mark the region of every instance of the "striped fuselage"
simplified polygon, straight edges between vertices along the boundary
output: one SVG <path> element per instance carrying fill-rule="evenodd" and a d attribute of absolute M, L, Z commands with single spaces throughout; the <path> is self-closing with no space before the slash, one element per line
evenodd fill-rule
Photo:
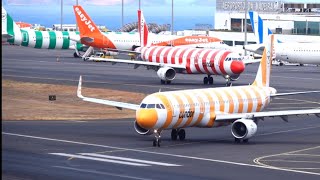
<path fill-rule="evenodd" d="M 176 91 L 155 93 L 148 96 L 143 100 L 136 114 L 137 123 L 142 127 L 146 129 L 172 129 L 191 127 L 216 127 L 231 124 L 229 123 L 223 123 L 215 122 L 215 118 L 217 114 L 248 113 L 262 111 L 270 102 L 270 94 L 275 92 L 275 88 L 265 87 L 261 87 L 252 85 L 250 86 L 228 87 Z M 152 108 L 152 104 L 156 104 L 154 108 Z M 165 108 L 161 108 L 162 104 Z M 150 108 L 147 106 L 151 104 Z"/>
<path fill-rule="evenodd" d="M 135 49 L 141 53 L 141 59 L 145 61 L 167 64 L 173 64 L 184 65 L 186 70 L 182 73 L 193 74 L 197 74 L 220 75 L 238 75 L 243 71 L 244 67 L 241 56 L 228 50 L 210 49 L 195 48 L 185 47 L 177 47 L 155 46 L 150 47 L 145 47 Z M 234 62 L 238 63 L 237 67 L 235 72 L 232 71 L 231 64 Z"/>
<path fill-rule="evenodd" d="M 13 44 L 18 45 L 35 48 L 44 49 L 74 49 L 75 47 L 79 50 L 82 50 L 82 44 L 76 42 L 69 39 L 69 35 L 74 37 L 78 36 L 79 32 L 55 31 L 44 31 L 26 30 L 20 29 L 15 31 L 12 39 L 8 39 L 8 42 Z"/>

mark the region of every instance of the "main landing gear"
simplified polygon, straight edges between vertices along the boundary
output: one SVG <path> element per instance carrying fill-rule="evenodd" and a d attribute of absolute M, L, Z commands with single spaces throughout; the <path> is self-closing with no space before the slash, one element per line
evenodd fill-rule
<path fill-rule="evenodd" d="M 212 78 L 209 74 L 207 77 L 204 77 L 203 82 L 205 84 L 213 84 L 213 76 Z"/>
<path fill-rule="evenodd" d="M 171 134 L 171 139 L 173 140 L 177 140 L 178 136 L 181 141 L 185 140 L 186 134 L 184 129 L 172 129 Z"/>
<path fill-rule="evenodd" d="M 161 84 L 171 84 L 171 81 L 169 81 L 161 80 Z"/>
<path fill-rule="evenodd" d="M 234 139 L 235 143 L 239 144 L 240 142 L 241 144 L 241 139 L 237 138 Z M 249 141 L 249 139 L 243 139 L 242 142 L 244 143 L 248 143 Z"/>

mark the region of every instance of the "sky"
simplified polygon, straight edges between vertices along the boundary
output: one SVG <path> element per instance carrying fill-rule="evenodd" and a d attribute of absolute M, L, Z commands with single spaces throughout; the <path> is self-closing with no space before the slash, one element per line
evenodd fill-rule
<path fill-rule="evenodd" d="M 60 23 L 61 5 L 61 0 L 3 0 L 2 4 L 10 15 L 17 21 L 27 22 L 32 24 L 39 23 L 48 27 L 54 24 Z M 175 24 L 179 23 L 190 24 L 190 25 L 184 27 L 193 28 L 196 23 L 203 24 L 209 24 L 213 25 L 214 23 L 215 6 L 216 0 L 174 0 L 174 10 Z M 117 23 L 114 27 L 120 26 L 122 9 L 121 6 L 123 0 L 78 0 L 79 5 L 82 5 L 87 12 L 96 23 L 109 26 L 114 26 L 109 23 Z M 147 22 L 162 24 L 171 24 L 171 6 L 172 0 L 140 0 L 142 9 Z M 137 10 L 139 6 L 139 0 L 124 0 L 124 24 L 138 21 L 137 20 Z M 69 24 L 75 24 L 75 19 L 72 5 L 76 4 L 76 0 L 64 0 L 63 13 L 64 19 L 64 23 Z M 319 3 L 319 0 L 286 0 L 292 2 L 306 2 Z"/>

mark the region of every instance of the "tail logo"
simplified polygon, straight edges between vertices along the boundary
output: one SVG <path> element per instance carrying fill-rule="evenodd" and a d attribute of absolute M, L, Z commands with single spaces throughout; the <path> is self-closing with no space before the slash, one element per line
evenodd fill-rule
<path fill-rule="evenodd" d="M 83 23 L 83 20 L 86 25 L 87 25 L 88 29 L 90 29 L 91 33 L 92 32 L 96 29 L 95 28 L 91 23 L 91 20 L 88 20 L 88 19 L 81 11 L 77 6 L 75 9 L 80 18 L 80 19 Z"/>

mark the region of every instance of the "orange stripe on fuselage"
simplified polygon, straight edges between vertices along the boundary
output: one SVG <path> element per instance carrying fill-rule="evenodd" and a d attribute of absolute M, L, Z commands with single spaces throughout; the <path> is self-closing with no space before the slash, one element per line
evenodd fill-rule
<path fill-rule="evenodd" d="M 256 112 L 260 112 L 261 110 L 262 102 L 262 98 L 259 92 L 254 88 L 252 88 L 254 93 L 255 93 L 255 95 L 257 99 L 257 107 Z"/>
<path fill-rule="evenodd" d="M 167 111 L 167 117 L 164 124 L 161 129 L 165 129 L 166 128 L 171 124 L 173 117 L 173 107 L 172 107 L 170 102 L 166 96 L 165 95 L 157 94 L 156 97 L 158 97 L 164 105 Z"/>
<path fill-rule="evenodd" d="M 200 106 L 199 110 L 200 109 L 199 115 L 194 125 L 192 126 L 196 126 L 200 123 L 203 118 L 205 110 L 205 107 L 204 100 L 202 99 L 203 98 L 194 94 L 194 98 L 195 96 L 200 104 L 199 106 Z"/>
<path fill-rule="evenodd" d="M 248 88 L 242 88 L 243 92 L 244 91 L 247 98 L 248 107 L 247 112 L 252 112 L 253 108 L 253 103 L 252 98 L 250 94 L 247 89 Z"/>
<path fill-rule="evenodd" d="M 238 106 L 238 112 L 235 113 L 242 113 L 243 111 L 243 104 L 242 97 L 238 91 L 237 90 L 236 88 L 235 90 L 232 91 L 236 94 L 238 100 L 239 106 L 238 104 L 239 108 Z"/>
<path fill-rule="evenodd" d="M 225 109 L 225 105 L 224 100 L 222 96 L 218 91 L 219 90 L 215 90 L 213 91 L 216 96 L 218 97 L 219 105 L 220 110 L 218 111 L 223 112 L 224 112 Z"/>
<path fill-rule="evenodd" d="M 228 99 L 229 103 L 228 102 L 229 106 L 229 110 L 228 113 L 233 113 L 234 109 L 234 104 L 233 99 L 229 92 L 228 91 L 224 91 Z"/>
<path fill-rule="evenodd" d="M 189 112 L 192 112 L 193 112 L 192 114 L 194 114 L 195 108 L 194 103 L 191 97 L 186 93 L 182 93 L 187 99 L 188 102 L 190 106 L 189 108 Z M 192 116 L 188 117 L 187 121 L 183 127 L 187 127 L 190 126 L 190 122 L 191 123 L 193 119 L 193 115 L 191 115 Z M 189 114 L 189 115 L 191 114 L 190 113 Z"/>
<path fill-rule="evenodd" d="M 178 127 L 181 123 L 183 119 L 183 117 L 180 117 L 180 113 L 184 112 L 184 110 L 185 110 L 183 101 L 178 95 L 174 94 L 173 93 L 174 98 L 178 101 L 179 106 L 179 110 L 178 119 L 176 123 L 173 127 L 175 129 L 179 128 Z"/>

